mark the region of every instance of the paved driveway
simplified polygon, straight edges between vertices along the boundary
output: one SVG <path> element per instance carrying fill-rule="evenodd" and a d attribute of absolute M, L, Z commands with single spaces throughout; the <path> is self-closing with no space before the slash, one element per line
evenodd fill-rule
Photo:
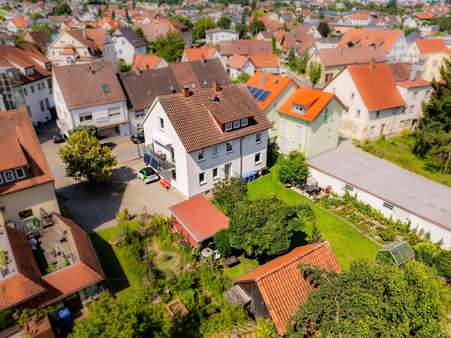
<path fill-rule="evenodd" d="M 55 186 L 61 208 L 70 215 L 73 220 L 88 231 L 96 231 L 116 224 L 115 219 L 118 212 L 124 208 L 128 209 L 131 214 L 154 213 L 169 215 L 168 208 L 184 199 L 182 195 L 173 190 L 166 190 L 157 182 L 146 185 L 136 177 L 136 171 L 144 166 L 142 158 L 138 157 L 137 146 L 130 142 L 129 138 L 119 137 L 108 140 L 114 154 L 118 160 L 118 164 L 113 173 L 111 181 L 98 186 L 95 190 L 89 189 L 85 185 L 65 176 L 65 167 L 58 154 L 59 145 L 54 144 L 51 139 L 55 129 L 54 124 L 48 124 L 40 129 L 39 134 L 41 145 L 55 179 Z"/>

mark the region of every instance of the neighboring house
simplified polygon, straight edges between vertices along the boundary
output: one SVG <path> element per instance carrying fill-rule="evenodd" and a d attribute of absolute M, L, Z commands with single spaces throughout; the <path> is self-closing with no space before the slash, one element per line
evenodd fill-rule
<path fill-rule="evenodd" d="M 89 64 L 82 64 L 63 66 L 56 66 L 53 70 L 53 79 L 54 101 L 58 117 L 57 124 L 61 132 L 67 136 L 72 129 L 80 125 L 93 125 L 97 127 L 100 134 L 107 137 L 118 135 L 124 136 L 130 134 L 130 128 L 128 118 L 128 113 L 125 94 L 111 64 L 105 61 L 101 61 Z"/>
<path fill-rule="evenodd" d="M 25 17 L 19 16 L 21 17 L 16 17 L 9 20 L 6 25 L 6 29 L 11 32 L 16 33 L 20 31 L 18 30 L 25 30 L 30 26 L 31 22 L 30 18 L 29 17 Z"/>
<path fill-rule="evenodd" d="M 209 44 L 218 44 L 224 41 L 238 40 L 239 38 L 239 33 L 235 32 L 234 30 L 217 28 L 215 29 L 210 29 L 206 31 L 206 43 Z"/>
<path fill-rule="evenodd" d="M 312 55 L 316 45 L 316 39 L 314 35 L 315 34 L 305 33 L 299 30 L 294 32 L 285 33 L 283 40 L 281 44 L 282 49 L 283 53 L 282 57 L 285 59 L 287 58 L 290 50 L 293 49 L 299 58 L 303 53 L 307 53 L 310 55 Z"/>
<path fill-rule="evenodd" d="M 16 109 L 3 112 L 0 112 L 0 143 L 4 151 L 0 151 L 0 227 L 9 222 L 14 222 L 18 227 L 28 225 L 32 223 L 33 218 L 39 218 L 42 210 L 49 213 L 54 212 L 60 212 L 54 188 L 54 180 L 27 111 L 24 106 Z M 2 279 L 0 273 L 0 284 Z"/>
<path fill-rule="evenodd" d="M 214 59 L 209 60 L 175 63 L 163 68 L 147 70 L 142 70 L 142 72 L 132 72 L 120 75 L 120 80 L 128 98 L 129 114 L 130 126 L 133 133 L 137 131 L 145 113 L 152 104 L 157 96 L 183 92 L 184 88 L 188 87 L 193 90 L 203 88 L 211 88 L 217 82 L 220 86 L 225 87 L 229 84 L 228 76 L 220 60 Z"/>
<path fill-rule="evenodd" d="M 333 49 L 337 48 L 340 41 L 340 38 L 338 37 L 326 37 L 324 38 L 320 38 L 315 40 L 315 44 L 316 50 L 327 49 Z"/>
<path fill-rule="evenodd" d="M 246 84 L 248 89 L 257 101 L 260 108 L 265 114 L 272 124 L 272 127 L 269 131 L 269 135 L 272 141 L 275 141 L 278 134 L 279 122 L 279 115 L 278 110 L 294 91 L 297 87 L 296 83 L 290 77 L 270 74 L 260 72 L 256 72 L 255 75 L 250 78 Z"/>
<path fill-rule="evenodd" d="M 168 66 L 168 63 L 162 58 L 158 56 L 154 55 L 135 55 L 132 66 L 132 71 L 140 71 L 156 69 L 163 68 Z"/>
<path fill-rule="evenodd" d="M 114 43 L 116 54 L 118 59 L 124 60 L 127 64 L 132 65 L 135 55 L 145 55 L 147 50 L 146 44 L 136 32 L 132 28 L 126 27 L 119 27 L 112 35 L 112 39 Z"/>
<path fill-rule="evenodd" d="M 53 65 L 60 66 L 64 65 L 88 63 L 99 60 L 103 60 L 111 62 L 114 68 L 117 69 L 117 61 L 114 43 L 107 30 L 99 28 L 97 29 L 88 29 L 82 30 L 74 29 L 61 31 L 49 46 L 47 54 Z"/>
<path fill-rule="evenodd" d="M 5 32 L 0 31 L 0 45 L 15 46 L 14 40 L 12 36 L 9 34 Z"/>
<path fill-rule="evenodd" d="M 47 49 L 51 41 L 50 37 L 49 37 L 45 34 L 42 32 L 29 31 L 31 32 L 27 32 L 24 36 L 24 40 L 34 45 L 43 53 L 47 53 Z"/>
<path fill-rule="evenodd" d="M 192 34 L 190 30 L 179 22 L 178 21 L 165 18 L 156 19 L 147 24 L 142 24 L 138 23 L 134 24 L 133 29 L 141 28 L 143 32 L 146 39 L 150 42 L 155 42 L 158 37 L 162 37 L 166 36 L 169 32 L 182 34 L 181 35 L 185 43 L 185 47 L 191 47 L 192 43 Z"/>
<path fill-rule="evenodd" d="M 308 63 L 315 62 L 320 63 L 322 67 L 321 77 L 318 83 L 321 84 L 328 83 L 340 73 L 346 66 L 354 64 L 361 64 L 373 62 L 384 62 L 386 59 L 386 55 L 382 48 L 378 47 L 361 47 L 357 48 L 335 48 L 321 49 L 316 51 Z"/>
<path fill-rule="evenodd" d="M 373 156 L 355 147 L 349 142 L 342 142 L 338 147 L 334 149 L 307 160 L 310 170 L 311 176 L 316 179 L 320 187 L 331 187 L 335 193 L 342 195 L 347 191 L 372 207 L 383 213 L 385 217 L 410 223 L 411 228 L 430 232 L 432 241 L 444 240 L 443 246 L 451 249 L 451 215 L 449 211 L 449 202 L 451 198 L 451 189 L 445 185 L 439 184 L 402 168 L 385 160 Z"/>
<path fill-rule="evenodd" d="M 187 62 L 200 60 L 204 60 L 213 59 L 215 58 L 220 60 L 224 67 L 224 69 L 226 69 L 226 65 L 224 60 L 216 49 L 209 47 L 202 47 L 198 48 L 186 48 L 183 53 L 181 61 L 183 62 Z"/>
<path fill-rule="evenodd" d="M 270 42 L 272 41 L 273 33 L 273 32 L 266 31 L 262 31 L 257 34 L 255 38 L 257 39 L 255 40 L 261 40 Z"/>
<path fill-rule="evenodd" d="M 422 68 L 422 78 L 428 81 L 430 81 L 435 78 L 437 80 L 441 80 L 440 67 L 442 64 L 444 59 L 448 58 L 451 54 L 451 49 L 447 47 L 443 39 L 418 39 L 411 44 L 408 50 L 408 61 L 412 63 L 418 63 Z"/>
<path fill-rule="evenodd" d="M 235 286 L 224 294 L 225 300 L 235 305 L 245 306 L 254 317 L 261 317 L 273 320 L 280 335 L 285 335 L 287 326 L 290 320 L 300 307 L 307 302 L 309 292 L 314 290 L 314 286 L 309 282 L 301 270 L 302 264 L 339 273 L 341 268 L 336 257 L 327 241 L 319 243 L 314 243 L 298 247 L 286 254 L 278 257 L 260 266 L 235 280 Z"/>
<path fill-rule="evenodd" d="M 172 215 L 172 229 L 181 234 L 187 243 L 196 248 L 202 248 L 212 241 L 214 235 L 220 231 L 228 228 L 229 219 L 213 204 L 209 201 L 205 195 L 198 195 L 169 208 Z"/>
<path fill-rule="evenodd" d="M 365 47 L 381 47 L 387 55 L 387 59 L 392 62 L 400 62 L 407 55 L 407 47 L 403 31 L 401 30 L 373 29 L 353 29 L 346 32 L 343 36 L 338 47 L 346 48 Z"/>
<path fill-rule="evenodd" d="M 341 117 L 346 108 L 335 96 L 334 94 L 313 89 L 305 88 L 299 88 L 289 97 L 279 109 L 279 117 L 277 143 L 281 152 L 287 154 L 292 151 L 299 151 L 304 153 L 307 158 L 311 157 L 334 148 L 338 145 L 341 122 Z"/>
<path fill-rule="evenodd" d="M 408 16 L 403 19 L 403 26 L 407 28 L 411 28 L 415 29 L 416 28 L 420 25 L 420 21 L 417 19 L 411 16 Z"/>
<path fill-rule="evenodd" d="M 238 77 L 241 74 L 245 73 L 251 76 L 257 71 L 263 72 L 264 73 L 279 74 L 280 70 L 279 65 L 279 60 L 277 56 L 271 53 L 272 54 L 257 54 L 248 56 L 236 55 L 232 56 L 229 61 L 229 73 L 231 78 L 234 79 Z"/>
<path fill-rule="evenodd" d="M 54 106 L 52 95 L 51 68 L 50 61 L 36 49 L 25 42 L 21 47 L 5 46 L 0 46 L 0 77 L 2 85 L 0 87 L 0 107 L 7 109 L 13 109 L 23 105 L 27 106 L 33 125 L 37 126 L 50 120 L 51 118 L 51 111 Z"/>
<path fill-rule="evenodd" d="M 371 15 L 367 12 L 354 12 L 356 13 L 352 13 L 344 15 L 343 18 L 342 23 L 345 24 L 353 26 L 368 26 L 368 25 L 372 19 Z"/>
<path fill-rule="evenodd" d="M 246 180 L 253 179 L 266 168 L 266 156 L 268 135 L 267 131 L 271 126 L 264 114 L 259 108 L 255 100 L 244 85 L 232 85 L 223 89 L 216 83 L 212 89 L 191 90 L 185 87 L 182 94 L 159 95 L 148 111 L 142 123 L 146 142 L 144 161 L 160 173 L 164 185 L 173 187 L 187 197 L 210 191 L 216 182 L 231 177 L 240 177 Z"/>
<path fill-rule="evenodd" d="M 267 54 L 272 53 L 272 47 L 271 42 L 258 40 L 235 40 L 233 41 L 224 41 L 219 44 L 219 51 L 222 57 L 227 61 L 234 55 L 238 55 L 249 56 L 253 54 Z"/>
<path fill-rule="evenodd" d="M 80 311 L 105 289 L 100 284 L 104 279 L 103 273 L 88 234 L 72 221 L 54 213 L 37 220 L 43 222 L 38 232 L 31 227 L 22 229 L 9 223 L 0 226 L 0 250 L 5 251 L 8 257 L 8 262 L 0 277 L 0 310 L 9 309 L 19 306 L 27 308 L 41 308 L 71 298 L 67 303 L 71 312 Z"/>
<path fill-rule="evenodd" d="M 405 127 L 401 121 L 411 120 L 417 122 L 420 116 L 405 109 L 407 104 L 401 95 L 395 83 L 395 79 L 390 68 L 387 64 L 374 64 L 354 65 L 349 66 L 327 85 L 323 90 L 335 93 L 336 95 L 348 108 L 347 112 L 343 114 L 342 121 L 341 136 L 348 138 L 355 138 L 359 140 L 375 138 L 400 133 Z"/>

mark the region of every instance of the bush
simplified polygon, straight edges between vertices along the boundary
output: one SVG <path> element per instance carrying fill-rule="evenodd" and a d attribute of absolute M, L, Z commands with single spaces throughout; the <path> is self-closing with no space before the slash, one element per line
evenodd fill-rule
<path fill-rule="evenodd" d="M 0 310 L 0 331 L 12 326 L 15 325 L 16 322 L 13 316 L 14 312 L 14 310 L 12 309 L 8 309 L 4 310 Z"/>
<path fill-rule="evenodd" d="M 307 165 L 305 161 L 305 157 L 303 153 L 296 151 L 292 151 L 288 156 L 282 159 L 279 174 L 279 178 L 281 182 L 296 185 L 304 184 L 309 174 L 309 170 Z"/>
<path fill-rule="evenodd" d="M 216 184 L 215 185 L 212 191 L 213 192 L 214 200 L 220 207 L 226 215 L 230 216 L 237 203 L 246 199 L 247 195 L 247 187 L 245 182 L 239 178 L 233 177 L 226 181 L 221 181 Z"/>
<path fill-rule="evenodd" d="M 226 258 L 230 256 L 232 252 L 232 248 L 231 247 L 227 230 L 222 230 L 215 234 L 214 238 L 214 243 L 216 248 L 220 253 L 223 258 Z"/>

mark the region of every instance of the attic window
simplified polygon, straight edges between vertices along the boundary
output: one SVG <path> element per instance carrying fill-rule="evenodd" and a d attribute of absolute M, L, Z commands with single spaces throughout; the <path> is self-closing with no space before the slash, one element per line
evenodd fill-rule
<path fill-rule="evenodd" d="M 34 68 L 32 67 L 28 67 L 30 68 L 26 68 L 26 75 L 33 75 L 34 73 Z"/>
<path fill-rule="evenodd" d="M 292 111 L 300 114 L 304 114 L 305 113 L 305 109 L 303 105 L 293 104 L 292 107 Z"/>
<path fill-rule="evenodd" d="M 233 129 L 237 129 L 240 128 L 241 124 L 240 125 L 240 120 L 235 120 L 237 121 L 233 121 Z"/>
<path fill-rule="evenodd" d="M 102 85 L 101 88 L 102 92 L 105 93 L 110 93 L 110 89 L 109 85 Z"/>
<path fill-rule="evenodd" d="M 241 119 L 241 127 L 244 127 L 248 125 L 248 118 L 243 118 L 245 119 Z"/>
<path fill-rule="evenodd" d="M 231 122 L 227 122 L 226 124 L 225 122 L 225 131 L 231 131 L 233 128 L 233 126 Z"/>

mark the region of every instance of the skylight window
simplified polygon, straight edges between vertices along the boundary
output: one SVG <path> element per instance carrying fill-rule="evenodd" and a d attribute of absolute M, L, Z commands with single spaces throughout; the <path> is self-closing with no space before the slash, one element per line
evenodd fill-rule
<path fill-rule="evenodd" d="M 105 93 L 110 93 L 110 89 L 109 85 L 102 85 L 101 88 L 102 92 Z"/>

